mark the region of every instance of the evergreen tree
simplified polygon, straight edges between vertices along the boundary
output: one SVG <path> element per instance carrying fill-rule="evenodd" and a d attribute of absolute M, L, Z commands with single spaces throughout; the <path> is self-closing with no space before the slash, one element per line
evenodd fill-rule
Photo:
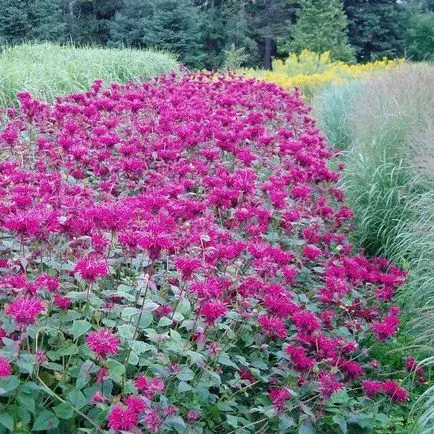
<path fill-rule="evenodd" d="M 344 0 L 344 8 L 348 18 L 349 38 L 350 42 L 356 49 L 357 58 L 362 61 L 387 57 L 394 57 L 404 55 L 404 37 L 406 28 L 410 18 L 409 11 L 405 5 L 399 3 L 395 0 Z"/>
<path fill-rule="evenodd" d="M 153 0 L 153 12 L 146 26 L 146 30 L 142 38 L 142 42 L 147 46 L 170 51 L 178 54 L 181 62 L 190 67 L 201 67 L 203 64 L 204 56 L 203 47 L 201 41 L 200 25 L 198 11 L 191 2 L 190 0 Z"/>
<path fill-rule="evenodd" d="M 257 54 L 257 45 L 251 34 L 248 12 L 246 6 L 247 0 L 196 0 L 195 5 L 199 9 L 201 25 L 202 42 L 205 56 L 204 66 L 209 69 L 216 69 L 222 66 L 226 66 L 234 64 L 234 56 L 238 59 L 235 63 L 250 64 L 251 60 L 255 58 Z"/>
<path fill-rule="evenodd" d="M 272 57 L 276 52 L 277 44 L 277 40 L 281 38 L 288 33 L 288 27 L 293 17 L 294 11 L 294 4 L 298 2 L 292 0 L 260 0 L 250 3 L 249 7 L 250 17 L 250 24 L 262 58 L 262 66 L 266 69 L 271 69 Z"/>
<path fill-rule="evenodd" d="M 122 7 L 123 0 L 66 0 L 65 8 L 67 17 L 68 31 L 68 35 L 71 40 L 80 44 L 85 44 L 106 45 L 109 39 L 110 31 L 110 22 L 114 17 L 116 12 Z"/>
<path fill-rule="evenodd" d="M 224 60 L 225 34 L 226 25 L 224 17 L 222 13 L 221 7 L 216 7 L 215 2 L 211 7 L 207 7 L 200 10 L 200 24 L 202 36 L 202 41 L 206 55 L 204 61 L 204 65 L 207 69 L 214 70 L 220 67 Z"/>
<path fill-rule="evenodd" d="M 0 44 L 15 44 L 20 43 L 28 39 L 31 27 L 28 12 L 28 5 L 26 0 L 0 0 Z"/>
<path fill-rule="evenodd" d="M 63 15 L 62 2 L 59 0 L 33 0 L 29 1 L 28 16 L 31 24 L 31 28 L 29 32 L 29 37 L 40 41 L 43 40 L 56 41 L 60 42 L 64 40 L 65 36 L 66 24 Z"/>
<path fill-rule="evenodd" d="M 153 14 L 153 9 L 152 0 L 125 0 L 123 6 L 116 14 L 110 25 L 110 33 L 109 46 L 120 46 L 122 45 L 134 47 L 140 47 L 145 45 L 143 39 L 147 30 L 147 25 Z"/>
<path fill-rule="evenodd" d="M 327 51 L 331 52 L 333 59 L 337 60 L 350 61 L 354 61 L 354 51 L 348 41 L 347 19 L 343 10 L 343 6 L 341 0 L 302 0 L 300 9 L 296 13 L 297 18 L 292 30 L 291 39 L 289 47 L 291 51 L 299 53 L 304 49 L 308 49 L 315 52 L 320 53 Z"/>
<path fill-rule="evenodd" d="M 429 13 L 416 14 L 411 21 L 409 28 L 406 35 L 406 39 L 407 57 L 416 61 L 427 60 L 434 61 L 434 12 L 427 12 Z"/>
<path fill-rule="evenodd" d="M 253 33 L 250 27 L 248 12 L 245 6 L 241 2 L 232 6 L 228 5 L 224 10 L 225 22 L 225 30 L 224 34 L 225 38 L 224 50 L 225 54 L 225 65 L 228 66 L 233 61 L 229 62 L 228 56 L 233 58 L 237 56 L 241 66 L 246 64 L 249 65 L 258 56 L 258 47 L 256 42 L 253 38 Z"/>

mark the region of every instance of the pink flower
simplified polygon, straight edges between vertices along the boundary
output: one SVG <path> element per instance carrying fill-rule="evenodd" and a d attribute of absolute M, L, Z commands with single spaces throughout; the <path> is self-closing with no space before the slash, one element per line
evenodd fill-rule
<path fill-rule="evenodd" d="M 287 389 L 283 388 L 277 388 L 272 390 L 268 393 L 268 395 L 272 402 L 272 406 L 279 412 L 281 412 L 286 406 L 286 401 L 290 399 L 291 398 L 291 394 L 290 393 Z"/>
<path fill-rule="evenodd" d="M 417 362 L 413 357 L 410 356 L 406 358 L 405 366 L 406 365 L 407 372 L 413 372 L 416 374 L 418 382 L 423 382 L 425 379 L 425 373 L 423 368 L 422 367 L 418 367 L 418 363 Z"/>
<path fill-rule="evenodd" d="M 356 362 L 352 361 L 347 361 L 340 366 L 342 370 L 346 373 L 348 379 L 352 379 L 352 380 L 363 375 L 364 371 L 360 364 Z"/>
<path fill-rule="evenodd" d="M 71 306 L 71 299 L 58 294 L 56 294 L 54 298 L 54 303 L 59 309 L 66 310 Z"/>
<path fill-rule="evenodd" d="M 24 327 L 31 324 L 34 324 L 38 315 L 44 310 L 44 306 L 41 300 L 36 298 L 19 298 L 9 304 L 5 304 L 5 311 L 6 315 L 13 317 L 19 327 Z"/>
<path fill-rule="evenodd" d="M 201 414 L 199 411 L 195 410 L 189 410 L 187 413 L 187 419 L 189 423 L 191 423 L 200 419 L 201 418 Z"/>
<path fill-rule="evenodd" d="M 213 301 L 208 301 L 202 304 L 198 312 L 204 317 L 206 322 L 211 325 L 215 323 L 215 321 L 226 314 L 227 309 L 223 302 L 217 300 Z"/>
<path fill-rule="evenodd" d="M 101 391 L 100 391 L 95 392 L 95 393 L 90 400 L 90 404 L 93 405 L 100 404 L 98 403 L 103 403 L 108 400 L 107 399 Z"/>
<path fill-rule="evenodd" d="M 97 374 L 96 379 L 96 384 L 103 384 L 104 382 L 108 377 L 109 376 L 109 372 L 107 367 L 101 367 Z"/>
<path fill-rule="evenodd" d="M 145 402 L 144 402 L 142 397 L 141 396 L 133 395 L 129 395 L 124 399 L 124 403 L 128 406 L 127 407 L 133 411 L 138 414 L 144 411 L 146 407 Z"/>
<path fill-rule="evenodd" d="M 107 265 L 105 261 L 99 261 L 88 259 L 80 259 L 76 264 L 74 268 L 74 272 L 79 274 L 83 279 L 90 283 L 96 282 L 98 278 L 106 276 L 108 273 L 108 269 Z"/>
<path fill-rule="evenodd" d="M 311 333 L 321 328 L 320 321 L 316 315 L 308 311 L 299 311 L 294 314 L 291 318 L 299 332 L 304 332 Z"/>
<path fill-rule="evenodd" d="M 103 358 L 107 357 L 109 355 L 116 355 L 119 351 L 119 346 L 120 342 L 119 338 L 107 329 L 101 329 L 98 331 L 94 331 L 89 333 L 86 339 L 86 345 L 99 356 Z"/>
<path fill-rule="evenodd" d="M 392 315 L 385 318 L 380 322 L 373 323 L 372 330 L 375 334 L 378 340 L 383 341 L 395 335 L 399 325 L 399 319 L 395 316 Z"/>
<path fill-rule="evenodd" d="M 245 368 L 243 368 L 239 370 L 240 379 L 243 380 L 250 381 L 248 382 L 253 383 L 255 382 L 255 378 L 249 369 Z"/>
<path fill-rule="evenodd" d="M 47 363 L 47 357 L 45 351 L 41 350 L 37 350 L 36 353 L 36 363 L 42 365 L 46 363 Z"/>
<path fill-rule="evenodd" d="M 111 410 L 107 417 L 108 421 L 108 426 L 116 432 L 121 431 L 128 431 L 132 429 L 137 425 L 138 421 L 138 415 L 135 411 L 128 407 L 124 407 L 120 405 L 115 405 Z"/>
<path fill-rule="evenodd" d="M 313 261 L 320 257 L 322 253 L 322 250 L 314 245 L 308 245 L 304 247 L 303 251 L 303 255 L 308 259 L 312 261 Z"/>
<path fill-rule="evenodd" d="M 154 410 L 150 410 L 146 415 L 143 420 L 145 423 L 148 430 L 152 432 L 156 432 L 160 431 L 162 422 L 160 417 Z"/>
<path fill-rule="evenodd" d="M 362 387 L 365 395 L 370 398 L 374 397 L 378 394 L 383 391 L 382 383 L 378 381 L 372 380 L 366 380 L 362 382 Z"/>
<path fill-rule="evenodd" d="M 218 354 L 220 350 L 219 343 L 215 341 L 214 341 L 210 343 L 209 346 L 208 354 L 212 357 Z"/>
<path fill-rule="evenodd" d="M 273 318 L 265 315 L 263 315 L 258 318 L 258 322 L 262 329 L 265 335 L 269 336 L 273 338 L 279 338 L 284 339 L 287 335 L 287 330 L 284 321 L 277 318 Z"/>
<path fill-rule="evenodd" d="M 311 359 L 312 358 L 307 357 L 306 353 L 304 349 L 300 347 L 296 347 L 292 345 L 288 345 L 285 349 L 285 351 L 290 357 L 294 365 L 294 370 L 301 372 L 307 372 L 315 365 L 315 360 Z"/>
<path fill-rule="evenodd" d="M 0 377 L 5 378 L 5 377 L 9 377 L 12 373 L 12 369 L 11 364 L 7 359 L 0 355 Z"/>
<path fill-rule="evenodd" d="M 135 378 L 134 383 L 135 387 L 141 391 L 148 399 L 152 399 L 157 393 L 164 393 L 165 388 L 164 383 L 160 378 L 156 378 L 150 379 L 143 375 Z"/>
<path fill-rule="evenodd" d="M 327 399 L 331 397 L 335 392 L 343 388 L 343 385 L 336 378 L 332 373 L 328 372 L 321 372 L 318 378 L 319 386 L 319 390 L 322 396 Z"/>
<path fill-rule="evenodd" d="M 196 270 L 200 268 L 201 264 L 201 261 L 196 258 L 182 257 L 175 260 L 175 265 L 178 270 L 182 272 L 182 278 L 185 280 L 189 280 L 192 275 Z"/>
<path fill-rule="evenodd" d="M 387 380 L 382 383 L 382 390 L 388 395 L 391 400 L 398 402 L 403 402 L 407 400 L 408 398 L 408 392 L 403 388 L 395 381 L 391 380 Z"/>
<path fill-rule="evenodd" d="M 405 363 L 407 371 L 409 372 L 413 372 L 416 368 L 417 367 L 417 363 L 414 357 L 408 356 L 406 359 Z"/>

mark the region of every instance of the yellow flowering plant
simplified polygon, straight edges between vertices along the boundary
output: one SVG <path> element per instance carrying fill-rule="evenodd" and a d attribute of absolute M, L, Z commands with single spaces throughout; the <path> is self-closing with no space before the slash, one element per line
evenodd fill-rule
<path fill-rule="evenodd" d="M 241 70 L 242 74 L 275 83 L 284 88 L 289 89 L 296 87 L 300 88 L 303 96 L 309 99 L 319 90 L 331 84 L 342 83 L 348 80 L 356 78 L 365 77 L 370 74 L 392 69 L 404 63 L 403 59 L 384 59 L 362 64 L 349 64 L 339 61 L 331 61 L 331 52 L 317 53 L 307 50 L 303 50 L 299 55 L 295 54 L 290 54 L 288 58 L 284 60 L 277 59 L 273 61 L 272 67 L 271 71 L 248 69 Z"/>

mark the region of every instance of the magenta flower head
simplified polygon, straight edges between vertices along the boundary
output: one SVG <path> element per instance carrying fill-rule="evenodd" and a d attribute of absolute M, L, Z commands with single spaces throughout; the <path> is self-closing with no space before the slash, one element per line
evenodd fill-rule
<path fill-rule="evenodd" d="M 408 392 L 403 388 L 395 381 L 391 380 L 387 380 L 382 383 L 382 391 L 386 393 L 390 399 L 391 400 L 397 402 L 403 402 L 407 400 L 408 398 Z"/>
<path fill-rule="evenodd" d="M 183 280 L 188 280 L 196 270 L 200 268 L 201 264 L 201 261 L 196 258 L 181 257 L 175 260 L 175 267 L 181 272 Z"/>
<path fill-rule="evenodd" d="M 95 282 L 99 278 L 105 277 L 108 273 L 108 269 L 107 265 L 105 261 L 98 261 L 84 258 L 79 260 L 76 264 L 74 268 L 74 272 L 80 275 L 86 282 L 91 283 Z"/>
<path fill-rule="evenodd" d="M 138 413 L 133 409 L 129 407 L 124 407 L 120 405 L 115 405 L 110 412 L 107 417 L 108 421 L 108 426 L 116 432 L 123 431 L 128 431 L 132 429 L 137 425 L 138 421 Z"/>
<path fill-rule="evenodd" d="M 227 309 L 223 302 L 216 300 L 214 301 L 208 301 L 203 304 L 200 308 L 200 314 L 204 317 L 206 322 L 211 325 L 215 323 L 215 321 L 226 314 Z"/>
<path fill-rule="evenodd" d="M 119 346 L 120 342 L 119 338 L 107 329 L 102 329 L 98 331 L 94 331 L 89 333 L 86 339 L 86 345 L 101 358 L 105 358 L 109 355 L 116 355 L 119 351 Z"/>
<path fill-rule="evenodd" d="M 14 318 L 18 326 L 22 328 L 35 323 L 37 317 L 40 313 L 44 311 L 44 306 L 41 300 L 37 298 L 20 298 L 7 305 L 6 303 L 4 310 L 6 315 L 10 316 Z"/>
<path fill-rule="evenodd" d="M 319 387 L 320 392 L 322 397 L 327 399 L 331 397 L 335 392 L 343 388 L 343 385 L 336 378 L 332 373 L 328 372 L 321 372 L 318 377 Z"/>
<path fill-rule="evenodd" d="M 158 393 L 164 393 L 165 388 L 164 383 L 160 378 L 156 378 L 150 379 L 143 375 L 139 375 L 141 376 L 136 377 L 134 384 L 135 386 L 146 398 L 151 399 Z"/>
<path fill-rule="evenodd" d="M 272 402 L 272 406 L 279 412 L 283 411 L 286 405 L 286 401 L 290 399 L 291 395 L 289 391 L 285 388 L 277 388 L 272 390 L 271 390 L 268 394 Z"/>
<path fill-rule="evenodd" d="M 201 418 L 201 414 L 199 411 L 195 410 L 189 410 L 187 413 L 187 419 L 189 423 L 191 423 L 200 419 Z"/>
<path fill-rule="evenodd" d="M 362 385 L 363 391 L 365 395 L 366 396 L 370 398 L 374 397 L 378 394 L 383 391 L 382 384 L 381 382 L 373 380 L 366 380 L 362 382 Z"/>
<path fill-rule="evenodd" d="M 8 377 L 12 374 L 12 370 L 11 363 L 4 357 L 0 355 L 0 377 L 3 378 Z"/>

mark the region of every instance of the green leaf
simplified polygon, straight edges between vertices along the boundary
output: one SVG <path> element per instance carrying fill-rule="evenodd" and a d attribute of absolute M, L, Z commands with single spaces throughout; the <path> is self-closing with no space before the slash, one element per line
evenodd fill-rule
<path fill-rule="evenodd" d="M 32 430 L 33 431 L 49 431 L 55 429 L 59 424 L 59 419 L 51 412 L 47 410 L 42 410 L 42 411 L 36 419 L 33 425 Z"/>
<path fill-rule="evenodd" d="M 121 337 L 127 340 L 129 340 L 133 339 L 135 331 L 135 327 L 133 325 L 129 324 L 124 324 L 118 327 L 119 335 Z"/>
<path fill-rule="evenodd" d="M 20 380 L 15 376 L 11 376 L 4 378 L 0 378 L 0 395 L 2 395 L 8 393 L 17 388 L 20 384 Z"/>
<path fill-rule="evenodd" d="M 33 372 L 34 364 L 28 362 L 22 359 L 19 359 L 16 361 L 16 365 L 19 369 L 21 373 L 26 374 L 30 374 Z"/>
<path fill-rule="evenodd" d="M 122 383 L 122 378 L 126 371 L 126 370 L 125 366 L 121 363 L 115 360 L 111 359 L 109 359 L 106 363 L 106 365 L 109 370 L 110 378 L 114 381 L 119 384 Z"/>
<path fill-rule="evenodd" d="M 316 434 L 316 431 L 314 427 L 310 421 L 305 421 L 299 428 L 298 434 Z"/>
<path fill-rule="evenodd" d="M 67 402 L 65 402 L 53 407 L 53 409 L 58 418 L 63 419 L 69 419 L 73 417 L 74 413 L 71 404 Z"/>
<path fill-rule="evenodd" d="M 14 419 L 10 414 L 5 412 L 1 412 L 0 415 L 0 424 L 2 425 L 10 431 L 12 432 L 14 429 Z"/>
<path fill-rule="evenodd" d="M 171 325 L 174 322 L 169 318 L 165 317 L 161 317 L 159 321 L 157 326 L 159 327 L 163 327 Z"/>
<path fill-rule="evenodd" d="M 228 414 L 226 417 L 228 424 L 235 428 L 237 428 L 239 424 L 238 423 L 238 418 L 232 415 Z"/>
<path fill-rule="evenodd" d="M 151 312 L 156 310 L 159 306 L 157 303 L 151 301 L 147 301 L 142 305 L 143 312 Z"/>
<path fill-rule="evenodd" d="M 60 357 L 73 355 L 79 353 L 79 349 L 77 345 L 72 343 L 67 344 L 61 347 L 55 351 L 49 351 L 47 352 L 47 356 L 52 360 L 58 360 Z"/>
<path fill-rule="evenodd" d="M 81 391 L 77 389 L 73 389 L 71 392 L 69 392 L 67 396 L 73 407 L 77 408 L 75 409 L 80 409 L 84 407 L 87 403 L 86 399 L 84 395 Z"/>
<path fill-rule="evenodd" d="M 178 386 L 178 392 L 182 393 L 184 392 L 191 391 L 192 389 L 192 387 L 190 385 L 183 381 L 181 381 Z"/>
<path fill-rule="evenodd" d="M 20 391 L 17 396 L 17 399 L 21 406 L 22 406 L 34 414 L 35 412 L 35 399 L 34 395 Z"/>
<path fill-rule="evenodd" d="M 284 431 L 287 432 L 287 430 L 295 425 L 294 419 L 293 418 L 289 416 L 284 414 L 279 417 L 279 428 Z"/>
<path fill-rule="evenodd" d="M 138 365 L 140 360 L 138 354 L 133 351 L 131 351 L 128 358 L 127 363 L 131 365 L 136 366 Z"/>
<path fill-rule="evenodd" d="M 204 358 L 202 354 L 189 350 L 190 351 L 186 351 L 186 355 L 189 356 L 191 360 L 191 364 L 204 361 Z"/>
<path fill-rule="evenodd" d="M 148 327 L 152 323 L 154 319 L 152 313 L 148 312 L 143 312 L 139 323 L 139 327 L 140 329 L 144 329 Z"/>
<path fill-rule="evenodd" d="M 182 341 L 182 337 L 181 336 L 177 331 L 172 329 L 171 331 L 170 329 L 170 335 L 172 339 L 176 342 L 180 342 Z"/>
<path fill-rule="evenodd" d="M 133 341 L 129 342 L 129 345 L 132 350 L 139 355 L 146 352 L 151 350 L 151 349 L 156 347 L 153 347 L 153 346 L 141 341 Z"/>
<path fill-rule="evenodd" d="M 121 314 L 121 318 L 126 321 L 131 321 L 133 317 L 139 314 L 139 309 L 130 307 L 127 307 L 123 309 Z"/>
<path fill-rule="evenodd" d="M 238 366 L 229 358 L 228 354 L 224 353 L 220 355 L 218 359 L 218 362 L 223 365 L 232 367 L 236 369 L 238 369 Z"/>
<path fill-rule="evenodd" d="M 71 332 L 73 335 L 73 339 L 75 340 L 89 331 L 92 327 L 92 326 L 88 321 L 84 320 L 78 320 L 74 321 L 71 328 Z"/>
<path fill-rule="evenodd" d="M 183 368 L 181 372 L 177 375 L 177 378 L 182 381 L 189 381 L 193 379 L 194 377 L 194 373 L 191 369 L 187 368 Z"/>
<path fill-rule="evenodd" d="M 340 389 L 342 390 L 339 390 L 334 393 L 333 394 L 330 400 L 330 403 L 335 404 L 348 404 L 350 400 L 350 398 L 346 390 L 344 389 Z"/>
<path fill-rule="evenodd" d="M 16 409 L 16 413 L 15 418 L 23 424 L 25 425 L 29 424 L 29 423 L 31 419 L 31 415 L 29 411 L 26 408 L 19 406 Z"/>
<path fill-rule="evenodd" d="M 188 299 L 187 298 L 183 298 L 179 303 L 177 308 L 178 309 L 176 310 L 185 315 L 189 313 L 191 310 L 191 305 Z"/>
<path fill-rule="evenodd" d="M 346 434 L 348 431 L 347 427 L 347 423 L 344 418 L 340 417 L 342 416 L 334 415 L 332 419 L 334 423 L 340 427 L 341 431 L 341 433 L 339 434 Z"/>

